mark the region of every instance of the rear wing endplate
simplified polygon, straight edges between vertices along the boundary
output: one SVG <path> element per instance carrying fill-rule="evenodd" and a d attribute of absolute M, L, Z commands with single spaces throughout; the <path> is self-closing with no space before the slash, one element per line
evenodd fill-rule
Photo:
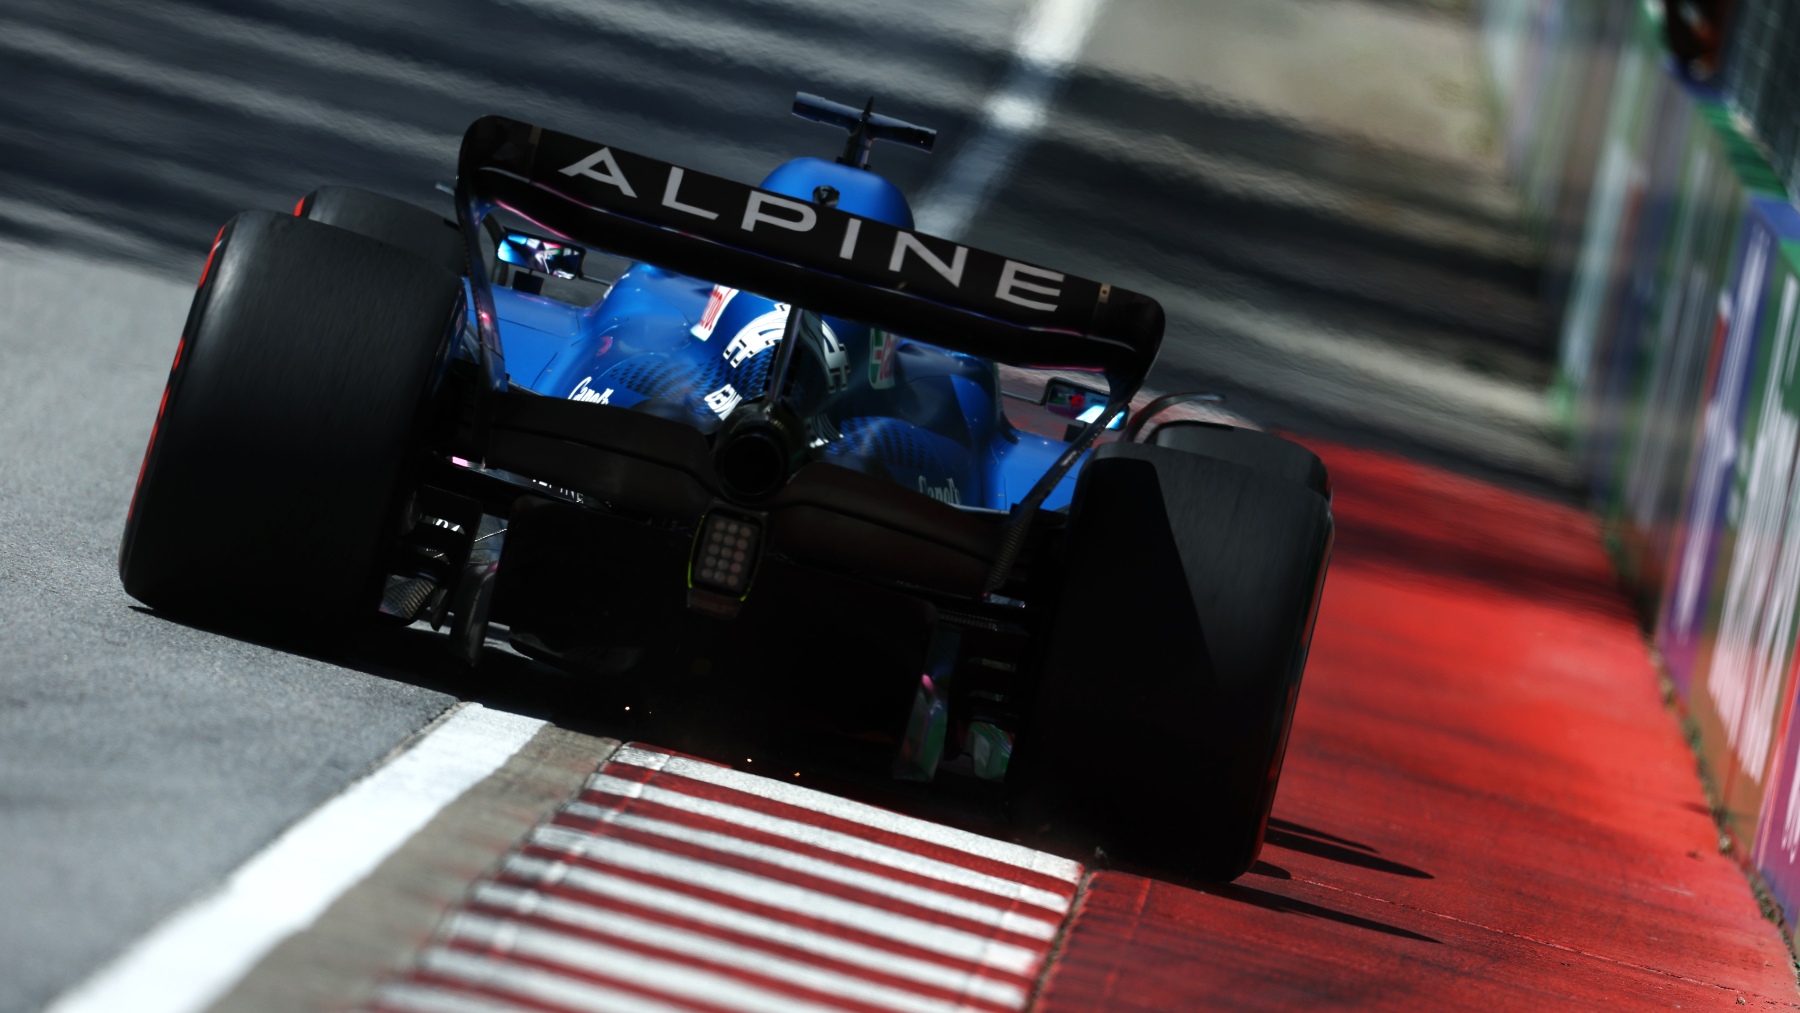
<path fill-rule="evenodd" d="M 1158 351 L 1165 323 L 1162 308 L 1148 296 L 764 190 L 511 119 L 491 116 L 477 120 L 465 133 L 458 166 L 457 212 L 472 262 L 471 278 L 489 381 L 504 390 L 506 376 L 478 234 L 482 221 L 494 208 L 504 208 L 571 242 L 992 360 L 1015 365 L 1093 370 L 1107 373 L 1116 399 L 1128 399 L 1142 383 Z"/>

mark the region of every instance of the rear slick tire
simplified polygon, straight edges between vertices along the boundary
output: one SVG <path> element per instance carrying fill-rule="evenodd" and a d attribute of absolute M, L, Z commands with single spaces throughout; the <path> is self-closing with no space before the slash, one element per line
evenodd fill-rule
<path fill-rule="evenodd" d="M 469 265 L 464 242 L 458 225 L 425 208 L 400 200 L 357 188 L 338 186 L 323 186 L 304 197 L 296 209 L 297 216 L 347 230 L 401 249 L 459 275 L 466 275 Z"/>
<path fill-rule="evenodd" d="M 1113 444 L 1097 449 L 1078 482 L 1033 713 L 1019 737 L 1012 782 L 1019 814 L 1034 827 L 1046 822 L 1062 837 L 1098 846 L 1115 858 L 1214 881 L 1229 881 L 1248 870 L 1259 854 L 1279 776 L 1330 548 L 1332 524 L 1328 500 L 1310 487 L 1260 467 L 1160 446 Z"/>
<path fill-rule="evenodd" d="M 376 609 L 381 575 L 376 570 L 424 435 L 427 404 L 464 316 L 461 280 L 449 272 L 385 244 L 301 218 L 247 211 L 223 228 L 196 293 L 146 453 L 120 546 L 119 571 L 127 593 L 159 611 L 273 637 L 332 645 Z"/>

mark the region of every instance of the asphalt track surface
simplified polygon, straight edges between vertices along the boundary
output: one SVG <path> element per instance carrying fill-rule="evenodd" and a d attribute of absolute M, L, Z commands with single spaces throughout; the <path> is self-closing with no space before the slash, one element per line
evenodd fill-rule
<path fill-rule="evenodd" d="M 0 821 L 0 1011 L 39 1008 L 373 764 L 453 701 L 457 690 L 426 648 L 406 642 L 349 662 L 310 659 L 178 625 L 134 607 L 117 585 L 112 553 L 150 421 L 207 239 L 238 208 L 282 209 L 323 181 L 364 186 L 427 203 L 449 171 L 460 129 L 479 113 L 504 112 L 721 174 L 754 180 L 785 156 L 831 152 L 833 136 L 784 114 L 795 89 L 858 100 L 942 130 L 942 156 L 879 151 L 880 166 L 908 190 L 924 191 L 981 129 L 983 102 L 1006 82 L 1023 3 L 839 4 L 801 0 L 576 3 L 59 3 L 6 0 L 0 12 L 0 356 Z M 966 228 L 968 240 L 1158 294 L 1170 309 L 1171 331 L 1155 387 L 1220 389 L 1250 421 L 1391 452 L 1553 497 L 1566 496 L 1566 469 L 1548 437 L 1537 393 L 1548 375 L 1549 342 L 1533 294 L 1532 266 L 1483 138 L 1472 54 L 1459 8 L 1425 2 L 1112 0 L 1009 177 Z M 515 680 L 483 700 L 602 733 L 581 691 L 518 665 Z"/>

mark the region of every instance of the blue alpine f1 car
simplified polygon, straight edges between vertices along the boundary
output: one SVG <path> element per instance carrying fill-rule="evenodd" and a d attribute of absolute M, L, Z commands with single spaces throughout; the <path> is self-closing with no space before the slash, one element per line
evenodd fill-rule
<path fill-rule="evenodd" d="M 1175 395 L 1130 410 L 1162 342 L 1163 311 L 1150 296 L 916 231 L 906 197 L 868 165 L 877 140 L 931 150 L 934 131 L 804 94 L 793 111 L 849 132 L 838 159 L 794 158 L 754 187 L 530 124 L 486 116 L 466 132 L 453 191 L 456 219 L 369 191 L 323 186 L 286 214 L 245 211 L 222 228 L 206 261 L 128 514 L 118 562 L 127 592 L 158 610 L 281 640 L 330 645 L 370 622 L 430 623 L 471 666 L 490 636 L 585 679 L 699 677 L 744 716 L 853 744 L 905 779 L 994 785 L 1020 820 L 1124 858 L 1220 879 L 1238 876 L 1256 859 L 1273 799 L 1329 555 L 1332 525 L 1325 468 L 1301 446 L 1258 431 L 1170 417 Z"/>

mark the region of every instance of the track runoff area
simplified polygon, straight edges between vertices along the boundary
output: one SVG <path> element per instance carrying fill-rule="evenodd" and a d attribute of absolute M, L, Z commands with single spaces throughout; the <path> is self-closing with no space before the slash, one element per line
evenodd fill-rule
<path fill-rule="evenodd" d="M 1653 669 L 1586 514 L 1378 453 L 1316 445 L 1334 474 L 1339 539 L 1267 847 L 1252 872 L 1231 885 L 1184 883 L 1033 850 L 646 745 L 598 740 L 476 705 L 456 707 L 380 768 L 295 826 L 233 876 L 52 1006 L 53 1012 L 234 1010 L 499 1011 L 1060 1011 L 1249 1008 L 1518 1009 L 1572 1001 L 1631 1008 L 1789 1007 L 1798 1000 L 1788 951 L 1718 842 L 1686 747 L 1659 698 Z"/>

